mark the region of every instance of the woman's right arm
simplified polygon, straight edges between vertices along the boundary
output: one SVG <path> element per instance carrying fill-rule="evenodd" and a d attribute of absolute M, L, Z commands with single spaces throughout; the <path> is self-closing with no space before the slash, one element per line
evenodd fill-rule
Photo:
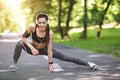
<path fill-rule="evenodd" d="M 29 42 L 27 38 L 28 38 L 33 31 L 34 29 L 34 25 L 30 25 L 28 28 L 28 30 L 27 28 L 24 34 L 23 33 L 22 39 L 23 43 L 25 43 L 31 50 L 33 47 Z"/>
<path fill-rule="evenodd" d="M 22 38 L 23 43 L 27 45 L 31 50 L 33 54 L 33 55 L 37 55 L 38 53 L 38 51 L 29 43 L 28 39 L 27 39 L 30 35 L 35 29 L 35 25 L 33 24 L 34 25 L 30 25 L 23 35 Z"/>

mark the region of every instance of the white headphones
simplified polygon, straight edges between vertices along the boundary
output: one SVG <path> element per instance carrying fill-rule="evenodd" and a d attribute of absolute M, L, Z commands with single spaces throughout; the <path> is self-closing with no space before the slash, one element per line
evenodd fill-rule
<path fill-rule="evenodd" d="M 48 17 L 48 19 L 47 23 L 49 24 L 50 20 L 49 22 L 49 18 L 48 15 L 45 13 L 41 13 L 37 16 L 36 17 L 36 21 L 35 21 L 37 25 L 38 23 L 37 18 L 40 14 L 44 14 L 45 15 Z"/>

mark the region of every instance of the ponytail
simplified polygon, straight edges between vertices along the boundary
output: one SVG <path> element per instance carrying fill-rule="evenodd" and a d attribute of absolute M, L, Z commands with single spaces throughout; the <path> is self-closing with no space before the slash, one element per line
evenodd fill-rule
<path fill-rule="evenodd" d="M 47 24 L 46 33 L 45 41 L 46 45 L 47 50 L 48 48 L 49 40 L 50 38 L 49 33 L 50 27 L 49 29 L 49 24 Z"/>

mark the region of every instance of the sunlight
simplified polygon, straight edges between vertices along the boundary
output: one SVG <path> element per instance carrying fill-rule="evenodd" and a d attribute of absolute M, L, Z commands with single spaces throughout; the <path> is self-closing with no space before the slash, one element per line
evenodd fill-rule
<path fill-rule="evenodd" d="M 25 0 L 5 0 L 5 2 L 14 16 L 12 19 L 14 20 L 14 22 L 18 24 L 18 26 L 19 24 L 22 30 L 23 33 L 25 29 L 26 24 L 25 26 L 25 16 L 22 12 L 21 7 L 21 3 Z"/>
<path fill-rule="evenodd" d="M 14 10 L 14 12 L 21 10 L 20 9 L 20 5 L 22 1 L 23 0 L 5 0 L 5 3 L 12 9 L 10 10 Z"/>

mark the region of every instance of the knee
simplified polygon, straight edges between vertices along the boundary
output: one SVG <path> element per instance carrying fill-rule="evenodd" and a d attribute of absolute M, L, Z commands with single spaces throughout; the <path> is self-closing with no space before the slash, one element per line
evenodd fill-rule
<path fill-rule="evenodd" d="M 17 41 L 16 47 L 22 47 L 23 43 L 21 40 L 18 42 Z"/>

